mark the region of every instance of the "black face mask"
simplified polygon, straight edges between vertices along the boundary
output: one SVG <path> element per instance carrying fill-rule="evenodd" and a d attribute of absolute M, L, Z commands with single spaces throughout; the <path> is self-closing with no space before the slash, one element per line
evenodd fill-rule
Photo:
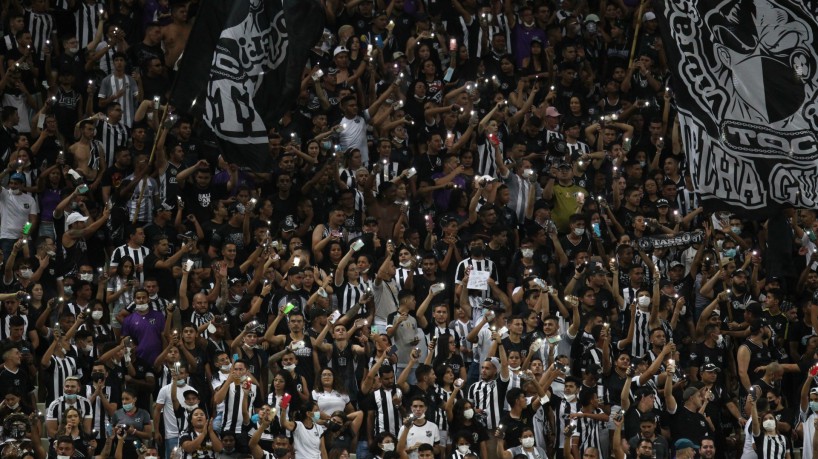
<path fill-rule="evenodd" d="M 768 404 L 770 408 L 774 410 L 775 409 L 778 407 L 778 403 L 774 400 L 769 400 Z"/>
<path fill-rule="evenodd" d="M 640 454 L 639 457 L 639 459 L 653 459 L 653 457 L 649 455 L 644 455 Z"/>
<path fill-rule="evenodd" d="M 93 372 L 91 375 L 91 379 L 96 382 L 96 381 L 100 381 L 104 379 L 105 379 L 105 374 L 101 372 Z"/>
<path fill-rule="evenodd" d="M 481 246 L 477 246 L 470 248 L 470 255 L 476 257 L 482 257 L 484 253 L 484 248 Z"/>
<path fill-rule="evenodd" d="M 343 426 L 342 425 L 335 422 L 330 422 L 329 425 L 329 430 L 333 432 L 337 432 L 341 430 Z"/>
<path fill-rule="evenodd" d="M 282 458 L 286 456 L 288 453 L 290 451 L 286 448 L 274 448 L 273 452 L 276 458 Z"/>

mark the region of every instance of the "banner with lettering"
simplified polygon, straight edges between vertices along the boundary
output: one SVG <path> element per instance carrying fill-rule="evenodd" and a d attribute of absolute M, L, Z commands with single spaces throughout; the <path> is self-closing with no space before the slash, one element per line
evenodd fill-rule
<path fill-rule="evenodd" d="M 325 14 L 319 0 L 205 0 L 200 3 L 199 14 L 182 58 L 171 104 L 181 111 L 201 115 L 205 123 L 218 139 L 223 155 L 228 162 L 256 170 L 268 170 L 269 155 L 267 130 L 290 108 L 298 93 L 302 73 L 309 51 L 322 35 Z"/>
<path fill-rule="evenodd" d="M 680 119 L 681 139 L 689 159 L 694 186 L 707 210 L 723 209 L 762 217 L 783 206 L 815 207 L 818 199 L 818 99 L 815 94 L 818 89 L 818 24 L 808 5 L 796 0 L 653 0 L 661 29 Z"/>
<path fill-rule="evenodd" d="M 697 244 L 703 242 L 704 238 L 704 234 L 700 229 L 692 232 L 684 232 L 673 235 L 666 235 L 648 236 L 640 238 L 636 241 L 636 245 L 640 250 L 648 252 L 656 248 L 686 248 L 693 244 Z"/>

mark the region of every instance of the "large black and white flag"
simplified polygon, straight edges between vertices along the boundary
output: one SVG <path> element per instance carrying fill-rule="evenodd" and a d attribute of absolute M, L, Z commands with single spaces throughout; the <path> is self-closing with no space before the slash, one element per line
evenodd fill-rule
<path fill-rule="evenodd" d="M 818 99 L 815 94 L 818 89 L 818 24 L 810 6 L 798 0 L 653 0 L 661 28 L 679 111 L 682 141 L 690 158 L 694 186 L 707 210 L 723 209 L 763 216 L 783 206 L 818 207 Z"/>
<path fill-rule="evenodd" d="M 268 138 L 267 131 L 292 104 L 299 91 L 301 76 L 309 51 L 322 35 L 325 15 L 319 0 L 203 0 L 181 62 L 171 103 L 180 111 L 202 116 L 206 125 L 218 139 L 223 155 L 228 162 L 256 170 L 269 170 Z"/>

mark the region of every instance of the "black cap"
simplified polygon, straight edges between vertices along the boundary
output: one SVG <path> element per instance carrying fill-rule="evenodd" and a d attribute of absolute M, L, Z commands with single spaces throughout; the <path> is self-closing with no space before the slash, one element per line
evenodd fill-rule
<path fill-rule="evenodd" d="M 670 205 L 667 199 L 661 198 L 656 201 L 655 205 L 657 208 L 662 207 L 670 207 Z"/>

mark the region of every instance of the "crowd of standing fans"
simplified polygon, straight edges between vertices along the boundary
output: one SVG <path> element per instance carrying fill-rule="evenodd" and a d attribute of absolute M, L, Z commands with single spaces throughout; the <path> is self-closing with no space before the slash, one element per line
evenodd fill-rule
<path fill-rule="evenodd" d="M 298 99 L 268 133 L 270 170 L 249 170 L 232 163 L 201 138 L 202 118 L 168 106 L 180 59 L 203 0 L 9 0 L 1 2 L 0 127 L 0 292 L 2 458 L 37 458 L 492 459 L 813 459 L 817 415 L 818 225 L 814 208 L 789 213 L 794 248 L 790 273 L 767 272 L 767 222 L 702 211 L 695 193 L 655 11 L 632 0 L 323 0 L 327 29 L 308 55 Z"/>

